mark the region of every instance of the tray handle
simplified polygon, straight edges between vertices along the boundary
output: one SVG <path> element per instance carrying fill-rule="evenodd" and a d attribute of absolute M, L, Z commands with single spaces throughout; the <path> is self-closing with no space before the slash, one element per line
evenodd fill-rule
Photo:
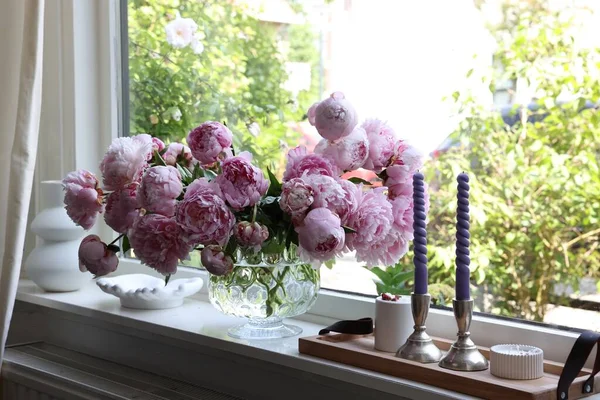
<path fill-rule="evenodd" d="M 588 379 L 584 382 L 582 394 L 586 394 L 593 393 L 594 389 L 594 379 L 596 375 L 600 370 L 600 333 L 589 331 L 584 331 L 576 341 L 568 357 L 560 377 L 557 389 L 557 399 L 562 400 L 568 400 L 569 388 L 580 372 L 593 349 L 597 343 L 599 347 L 597 352 L 593 370 Z"/>
<path fill-rule="evenodd" d="M 324 335 L 333 332 L 348 334 L 364 335 L 373 333 L 373 322 L 372 318 L 364 318 L 356 320 L 349 320 L 339 321 L 333 324 L 326 328 L 320 330 L 318 335 Z"/>

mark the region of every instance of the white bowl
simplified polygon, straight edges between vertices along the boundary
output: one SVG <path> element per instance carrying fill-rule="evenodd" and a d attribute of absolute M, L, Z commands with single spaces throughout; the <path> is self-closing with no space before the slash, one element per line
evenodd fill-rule
<path fill-rule="evenodd" d="M 97 280 L 97 284 L 104 292 L 115 296 L 119 298 L 123 307 L 138 309 L 165 309 L 177 307 L 183 304 L 183 299 L 198 292 L 203 287 L 203 280 L 199 278 L 182 279 L 172 280 L 165 286 L 164 279 L 157 278 L 149 275 L 141 274 L 131 274 L 112 277 L 101 278 Z"/>

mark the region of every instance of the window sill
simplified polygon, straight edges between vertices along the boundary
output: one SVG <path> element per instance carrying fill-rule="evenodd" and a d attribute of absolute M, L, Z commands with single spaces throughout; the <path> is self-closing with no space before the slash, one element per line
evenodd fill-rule
<path fill-rule="evenodd" d="M 516 343 L 540 347 L 544 352 L 545 358 L 553 361 L 564 362 L 579 334 L 575 332 L 555 329 L 534 324 L 523 323 L 516 319 L 512 320 L 496 318 L 492 316 L 474 315 L 470 331 L 474 340 L 478 345 L 489 347 L 501 343 Z M 313 318 L 315 322 L 327 325 L 332 321 L 356 319 L 366 317 L 374 317 L 374 298 L 336 292 L 322 289 L 315 305 L 302 319 Z M 427 330 L 430 335 L 448 338 L 454 338 L 456 334 L 456 323 L 455 318 L 451 310 L 438 309 L 432 308 L 427 319 Z M 138 273 L 153 274 L 152 270 L 133 259 L 121 259 L 117 273 L 122 274 Z M 178 269 L 177 278 L 202 277 L 206 283 L 209 275 L 206 271 L 184 267 Z M 207 285 L 203 286 L 201 293 L 195 297 L 207 302 Z M 586 363 L 586 368 L 592 368 L 594 359 L 594 352 Z"/>
<path fill-rule="evenodd" d="M 94 325 L 100 329 L 105 325 L 117 326 L 120 333 L 133 336 L 140 330 L 148 334 L 166 338 L 171 345 L 185 344 L 188 348 L 191 345 L 201 348 L 207 347 L 220 352 L 222 357 L 231 357 L 241 355 L 253 360 L 276 364 L 278 368 L 287 369 L 298 376 L 298 384 L 302 385 L 303 373 L 312 373 L 329 380 L 342 387 L 351 383 L 379 393 L 408 398 L 429 399 L 468 398 L 463 395 L 429 386 L 299 354 L 298 349 L 298 337 L 272 341 L 256 341 L 250 342 L 230 338 L 226 332 L 228 328 L 242 322 L 242 320 L 221 314 L 207 302 L 195 298 L 187 299 L 181 307 L 168 310 L 139 311 L 122 308 L 118 299 L 101 292 L 92 281 L 79 291 L 68 293 L 46 293 L 29 280 L 22 280 L 19 285 L 17 300 L 37 308 L 56 310 L 68 313 L 70 318 L 88 325 L 92 319 Z M 295 319 L 293 323 L 303 328 L 303 336 L 316 335 L 323 326 L 330 323 L 331 319 L 306 314 L 302 319 Z M 176 365 L 164 365 L 165 368 L 178 369 Z M 111 347 L 120 348 L 119 343 L 111 343 Z M 115 355 L 106 358 L 119 360 Z M 103 350 L 110 352 L 110 347 Z M 20 327 L 17 331 L 28 327 Z M 68 343 L 70 339 L 63 338 Z M 27 314 L 31 316 L 31 309 Z"/>

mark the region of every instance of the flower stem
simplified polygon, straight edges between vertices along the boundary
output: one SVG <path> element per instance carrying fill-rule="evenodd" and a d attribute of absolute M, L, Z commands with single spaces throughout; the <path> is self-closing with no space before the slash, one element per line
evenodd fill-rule
<path fill-rule="evenodd" d="M 120 234 L 120 235 L 107 245 L 108 246 L 112 245 L 122 238 L 124 235 L 125 234 Z"/>
<path fill-rule="evenodd" d="M 253 208 L 253 213 L 251 222 L 254 223 L 256 219 L 257 211 L 257 204 L 255 204 Z"/>

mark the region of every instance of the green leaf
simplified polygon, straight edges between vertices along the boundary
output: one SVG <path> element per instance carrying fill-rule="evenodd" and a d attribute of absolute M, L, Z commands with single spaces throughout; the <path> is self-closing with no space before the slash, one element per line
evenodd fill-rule
<path fill-rule="evenodd" d="M 122 239 L 122 253 L 124 254 L 128 252 L 131 248 L 131 246 L 127 235 L 124 235 Z"/>
<path fill-rule="evenodd" d="M 237 241 L 232 237 L 231 237 L 228 242 L 224 250 L 225 254 L 231 256 L 234 260 L 235 262 L 236 256 L 235 252 L 236 253 L 238 246 Z"/>
<path fill-rule="evenodd" d="M 347 233 L 356 233 L 357 231 L 347 226 L 343 226 L 344 232 Z"/>
<path fill-rule="evenodd" d="M 263 198 L 260 202 L 263 205 L 272 204 L 278 202 L 280 198 L 279 196 L 271 196 L 267 195 L 267 196 Z"/>
<path fill-rule="evenodd" d="M 195 180 L 199 178 L 204 177 L 204 170 L 200 165 L 198 162 L 197 164 L 195 164 L 192 174 L 192 180 Z"/>
<path fill-rule="evenodd" d="M 165 161 L 162 157 L 158 151 L 155 151 L 154 156 L 154 163 L 159 166 L 165 166 L 167 165 Z"/>
<path fill-rule="evenodd" d="M 210 181 L 214 180 L 217 176 L 217 175 L 214 171 L 206 169 L 205 171 L 204 169 L 204 176 L 210 180 Z"/>
<path fill-rule="evenodd" d="M 176 163 L 176 167 L 180 174 L 183 182 L 189 184 L 192 178 L 192 176 L 190 172 L 188 170 Z"/>
<path fill-rule="evenodd" d="M 329 260 L 325 262 L 324 261 L 324 265 L 329 269 L 332 269 L 334 266 L 336 262 L 336 258 Z"/>
<path fill-rule="evenodd" d="M 391 280 L 394 286 L 399 286 L 397 285 L 403 284 L 413 278 L 414 274 L 414 270 L 411 270 L 407 271 L 401 272 L 393 276 Z"/>
<path fill-rule="evenodd" d="M 270 168 L 267 168 L 267 171 L 270 182 L 269 188 L 267 192 L 267 196 L 279 196 L 281 193 L 282 189 L 282 185 L 278 180 L 275 175 L 271 172 Z"/>
<path fill-rule="evenodd" d="M 379 267 L 375 267 L 371 269 L 370 270 L 376 277 L 380 279 L 382 283 L 387 283 L 391 282 L 391 276 L 388 272 L 384 270 Z"/>
<path fill-rule="evenodd" d="M 298 235 L 293 224 L 291 223 L 290 222 L 286 235 L 286 242 L 285 246 L 289 249 L 292 243 L 298 245 Z"/>
<path fill-rule="evenodd" d="M 171 278 L 171 276 L 173 275 L 169 274 L 165 276 L 165 286 L 166 286 Z"/>
<path fill-rule="evenodd" d="M 347 180 L 355 184 L 361 184 L 368 185 L 372 185 L 372 183 L 361 178 L 357 177 L 351 177 Z"/>

